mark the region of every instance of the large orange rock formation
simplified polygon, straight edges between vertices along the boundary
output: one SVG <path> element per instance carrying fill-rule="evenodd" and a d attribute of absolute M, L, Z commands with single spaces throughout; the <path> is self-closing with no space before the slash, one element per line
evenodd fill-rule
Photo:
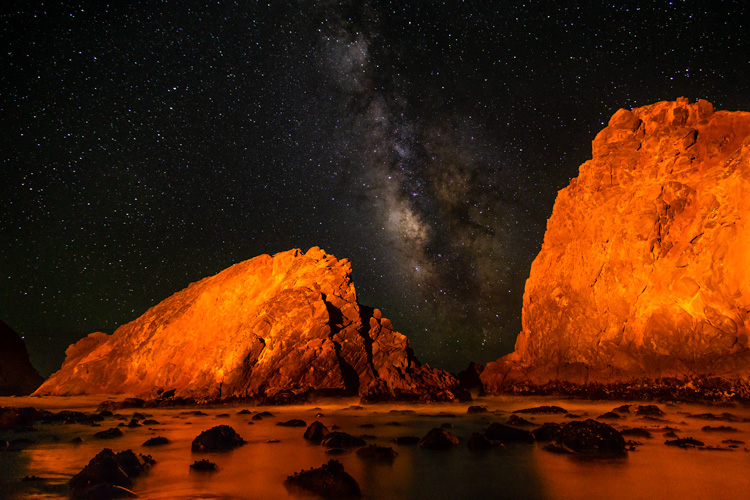
<path fill-rule="evenodd" d="M 717 111 L 706 100 L 691 104 L 683 97 L 674 102 L 661 102 L 629 111 L 620 108 L 593 141 L 593 158 L 580 167 L 579 176 L 558 194 L 539 255 L 533 263 L 524 293 L 522 328 L 513 353 L 487 366 L 481 377 L 487 391 L 497 392 L 527 381 L 538 385 L 557 380 L 579 383 L 640 379 L 713 377 L 747 381 L 750 376 L 749 326 L 750 302 L 750 113 Z"/>
<path fill-rule="evenodd" d="M 157 392 L 175 389 L 178 396 L 206 399 L 241 397 L 272 398 L 282 392 L 328 391 L 340 394 L 360 394 L 371 399 L 451 400 L 459 382 L 447 372 L 420 365 L 409 348 L 407 338 L 394 330 L 389 320 L 378 311 L 358 304 L 348 259 L 339 260 L 314 246 L 306 254 L 295 249 L 272 256 L 264 255 L 237 264 L 216 275 L 192 284 L 153 307 L 137 319 L 117 329 L 114 334 L 94 333 L 68 348 L 63 366 L 36 391 L 35 395 L 124 394 L 154 396 Z"/>
<path fill-rule="evenodd" d="M 22 338 L 6 324 L 0 320 L 0 396 L 19 395 L 27 395 L 33 392 L 42 383 L 43 379 L 31 364 L 26 346 Z"/>

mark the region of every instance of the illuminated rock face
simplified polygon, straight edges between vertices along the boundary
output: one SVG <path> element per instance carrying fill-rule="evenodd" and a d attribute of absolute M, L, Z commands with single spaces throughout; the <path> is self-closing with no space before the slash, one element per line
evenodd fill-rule
<path fill-rule="evenodd" d="M 391 322 L 378 311 L 358 304 L 348 259 L 339 260 L 316 247 L 304 254 L 296 249 L 271 256 L 264 255 L 237 264 L 216 275 L 196 282 L 153 307 L 138 319 L 119 328 L 111 335 L 95 333 L 69 347 L 63 367 L 39 388 L 37 395 L 114 394 L 154 395 L 155 391 L 175 389 L 178 396 L 199 398 L 254 397 L 272 397 L 283 391 L 298 393 L 314 390 L 356 394 L 364 391 L 371 385 L 386 387 L 389 398 L 451 398 L 458 381 L 448 373 L 420 365 L 410 350 L 405 336 L 393 330 Z"/>
<path fill-rule="evenodd" d="M 481 377 L 490 392 L 527 380 L 540 385 L 557 379 L 575 383 L 620 381 L 636 378 L 711 376 L 748 380 L 750 372 L 748 343 L 750 303 L 750 112 L 715 112 L 712 105 L 704 100 L 690 105 L 685 98 L 672 102 L 662 102 L 629 111 L 620 109 L 593 141 L 593 158 L 580 167 L 579 176 L 558 194 L 541 251 L 533 263 L 524 294 L 523 329 L 516 342 L 515 352 L 487 366 Z"/>
<path fill-rule="evenodd" d="M 42 383 L 43 379 L 29 361 L 29 356 L 24 341 L 8 326 L 0 320 L 0 396 L 19 395 L 27 395 L 33 392 Z"/>

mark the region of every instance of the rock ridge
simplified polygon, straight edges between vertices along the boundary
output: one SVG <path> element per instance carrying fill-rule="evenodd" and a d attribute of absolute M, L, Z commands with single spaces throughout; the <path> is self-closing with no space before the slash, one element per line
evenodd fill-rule
<path fill-rule="evenodd" d="M 135 320 L 118 328 L 112 335 L 95 332 L 68 348 L 63 366 L 36 391 L 36 395 L 125 394 L 154 398 L 163 393 L 196 400 L 238 398 L 294 398 L 311 392 L 361 396 L 370 400 L 453 400 L 458 392 L 458 380 L 446 372 L 421 365 L 409 347 L 407 338 L 396 331 L 379 310 L 359 305 L 351 275 L 351 263 L 346 259 L 337 259 L 316 246 L 304 253 L 298 249 L 272 255 L 263 255 L 234 265 L 214 276 L 204 278 L 157 304 Z"/>

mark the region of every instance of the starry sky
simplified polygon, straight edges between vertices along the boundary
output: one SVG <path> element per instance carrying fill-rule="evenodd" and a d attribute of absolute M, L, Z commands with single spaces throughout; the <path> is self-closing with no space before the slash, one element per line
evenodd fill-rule
<path fill-rule="evenodd" d="M 750 110 L 750 48 L 743 2 L 639 2 L 351 1 L 186 1 L 78 2 L 8 1 L 0 9 L 3 69 L 0 73 L 0 205 L 0 318 L 26 339 L 33 362 L 45 377 L 61 365 L 67 345 L 94 331 L 111 331 L 192 282 L 259 254 L 316 246 L 352 262 L 360 302 L 380 309 L 408 339 L 421 361 L 456 372 L 472 361 L 485 363 L 511 351 L 520 328 L 523 290 L 556 196 L 591 155 L 591 141 L 615 111 L 680 97 L 709 99 L 717 109 Z"/>

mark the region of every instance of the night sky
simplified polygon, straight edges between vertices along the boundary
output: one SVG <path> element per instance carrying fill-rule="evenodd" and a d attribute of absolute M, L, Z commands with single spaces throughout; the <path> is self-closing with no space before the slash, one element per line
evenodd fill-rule
<path fill-rule="evenodd" d="M 26 339 L 34 363 L 44 376 L 59 368 L 66 346 L 93 331 L 109 332 L 190 283 L 255 255 L 316 246 L 352 262 L 359 301 L 379 308 L 409 340 L 421 361 L 456 372 L 473 360 L 484 363 L 512 351 L 519 330 L 524 283 L 541 244 L 557 191 L 565 187 L 591 153 L 591 140 L 618 108 L 631 108 L 680 97 L 709 99 L 717 109 L 750 110 L 750 47 L 744 2 L 617 2 L 524 2 L 462 1 L 325 2 L 280 0 L 269 2 L 4 2 L 0 12 L 3 69 L 0 73 L 0 205 L 0 318 Z"/>

